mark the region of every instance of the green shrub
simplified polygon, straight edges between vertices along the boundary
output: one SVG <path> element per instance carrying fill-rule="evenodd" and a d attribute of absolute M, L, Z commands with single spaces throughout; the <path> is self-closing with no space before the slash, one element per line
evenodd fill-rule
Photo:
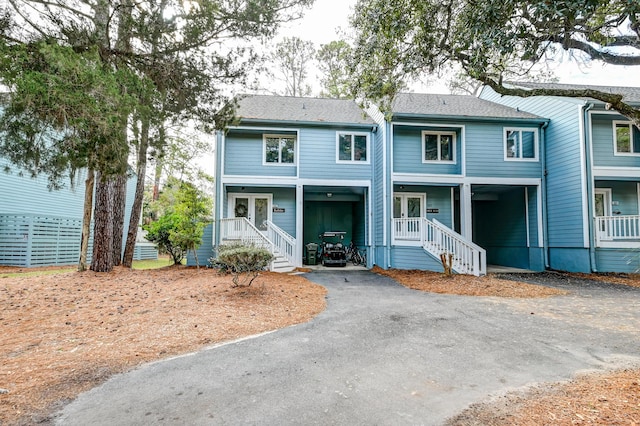
<path fill-rule="evenodd" d="M 217 258 L 212 260 L 213 264 L 218 266 L 219 269 L 225 270 L 232 274 L 233 287 L 246 286 L 250 286 L 258 276 L 260 271 L 264 271 L 273 258 L 272 253 L 266 249 L 251 245 L 231 244 L 229 245 L 222 245 L 218 247 L 218 254 Z"/>

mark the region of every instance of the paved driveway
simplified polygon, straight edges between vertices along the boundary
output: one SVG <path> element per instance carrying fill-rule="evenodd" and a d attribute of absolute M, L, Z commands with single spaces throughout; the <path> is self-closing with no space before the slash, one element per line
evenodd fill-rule
<path fill-rule="evenodd" d="M 146 366 L 114 378 L 78 398 L 61 412 L 56 423 L 67 425 L 147 425 L 158 424 L 185 425 L 397 425 L 440 424 L 469 405 L 491 395 L 536 382 L 567 379 L 580 370 L 607 368 L 640 362 L 640 289 L 606 286 L 579 286 L 565 282 L 573 294 L 549 299 L 523 300 L 437 295 L 406 289 L 387 278 L 364 271 L 353 272 L 337 271 L 308 273 L 308 278 L 329 288 L 327 310 L 309 323 Z"/>

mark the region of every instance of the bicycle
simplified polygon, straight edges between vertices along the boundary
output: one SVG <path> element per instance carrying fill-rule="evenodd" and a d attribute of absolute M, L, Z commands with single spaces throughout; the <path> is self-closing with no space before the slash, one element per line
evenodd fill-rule
<path fill-rule="evenodd" d="M 366 252 L 359 249 L 352 240 L 347 248 L 347 260 L 350 260 L 355 266 L 360 265 L 366 265 Z"/>

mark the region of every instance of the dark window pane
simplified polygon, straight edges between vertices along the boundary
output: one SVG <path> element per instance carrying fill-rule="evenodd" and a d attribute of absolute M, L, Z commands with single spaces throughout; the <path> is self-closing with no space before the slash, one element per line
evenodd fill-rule
<path fill-rule="evenodd" d="M 339 160 L 344 161 L 348 161 L 352 160 L 352 144 L 351 135 L 339 135 Z"/>
<path fill-rule="evenodd" d="M 531 131 L 521 131 L 522 145 L 522 158 L 536 158 L 535 151 L 535 133 Z"/>
<path fill-rule="evenodd" d="M 294 163 L 295 153 L 295 143 L 293 138 L 281 138 L 281 159 L 282 163 L 290 164 Z"/>
<path fill-rule="evenodd" d="M 438 142 L 438 135 L 426 134 L 425 137 L 425 144 L 424 161 L 438 161 L 438 154 L 437 150 Z"/>
<path fill-rule="evenodd" d="M 630 133 L 630 129 L 629 125 L 625 124 L 616 124 L 616 134 L 617 152 L 623 153 L 627 153 L 631 152 L 630 137 L 631 137 Z"/>
<path fill-rule="evenodd" d="M 354 160 L 359 161 L 367 161 L 367 152 L 366 154 L 367 142 L 366 144 L 367 139 L 366 136 L 358 135 L 354 137 L 354 143 L 355 147 L 354 152 Z"/>
<path fill-rule="evenodd" d="M 453 161 L 453 140 L 451 135 L 441 135 L 440 139 L 441 151 L 441 160 L 446 161 Z"/>
<path fill-rule="evenodd" d="M 267 138 L 266 143 L 266 163 L 279 163 L 279 138 Z"/>
<path fill-rule="evenodd" d="M 515 131 L 507 131 L 506 154 L 508 158 L 519 158 L 519 132 Z"/>

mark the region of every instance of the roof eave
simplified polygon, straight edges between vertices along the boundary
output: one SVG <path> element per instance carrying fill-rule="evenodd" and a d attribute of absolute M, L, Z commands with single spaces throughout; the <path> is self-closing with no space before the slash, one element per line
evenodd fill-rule
<path fill-rule="evenodd" d="M 550 119 L 542 117 L 492 117 L 472 116 L 450 115 L 419 114 L 415 113 L 395 113 L 392 117 L 393 121 L 405 119 L 437 120 L 458 121 L 487 122 L 501 122 L 505 121 L 514 122 L 525 122 L 546 123 L 550 122 Z"/>
<path fill-rule="evenodd" d="M 291 126 L 304 127 L 308 126 L 337 127 L 365 128 L 370 129 L 377 129 L 378 126 L 375 122 L 367 123 L 339 122 L 317 121 L 308 121 L 286 120 L 253 119 L 241 118 L 239 123 L 242 125 L 250 125 Z"/>

